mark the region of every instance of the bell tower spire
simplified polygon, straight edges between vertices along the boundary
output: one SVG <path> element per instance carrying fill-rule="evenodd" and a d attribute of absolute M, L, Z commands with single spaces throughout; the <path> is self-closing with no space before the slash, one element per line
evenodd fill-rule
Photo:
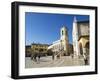
<path fill-rule="evenodd" d="M 74 51 L 74 55 L 78 55 L 79 54 L 79 50 L 77 49 L 79 49 L 78 40 L 78 29 L 76 15 L 73 19 L 73 34 L 72 32 L 73 38 L 73 45 Z"/>
<path fill-rule="evenodd" d="M 74 20 L 73 22 L 77 22 L 76 16 L 75 15 Z"/>

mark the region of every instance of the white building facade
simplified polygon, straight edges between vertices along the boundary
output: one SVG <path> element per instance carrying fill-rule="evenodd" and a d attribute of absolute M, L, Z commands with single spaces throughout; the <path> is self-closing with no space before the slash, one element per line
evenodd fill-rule
<path fill-rule="evenodd" d="M 50 49 L 55 53 L 58 52 L 62 50 L 65 51 L 66 55 L 68 54 L 68 44 L 69 46 L 68 39 L 68 33 L 66 27 L 62 27 L 60 31 L 60 35 L 61 35 L 60 39 L 56 41 L 54 41 L 52 45 L 47 48 Z"/>

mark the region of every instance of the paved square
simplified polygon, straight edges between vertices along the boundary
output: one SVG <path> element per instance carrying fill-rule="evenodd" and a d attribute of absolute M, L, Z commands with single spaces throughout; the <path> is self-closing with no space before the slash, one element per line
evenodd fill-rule
<path fill-rule="evenodd" d="M 46 67 L 56 67 L 69 66 L 80 66 L 84 65 L 84 61 L 81 57 L 81 59 L 75 58 L 70 57 L 72 56 L 63 56 L 59 59 L 52 60 L 52 56 L 44 56 L 46 57 L 41 57 L 39 61 L 35 62 L 33 59 L 32 61 L 30 57 L 26 57 L 25 60 L 25 68 L 33 68 Z"/>

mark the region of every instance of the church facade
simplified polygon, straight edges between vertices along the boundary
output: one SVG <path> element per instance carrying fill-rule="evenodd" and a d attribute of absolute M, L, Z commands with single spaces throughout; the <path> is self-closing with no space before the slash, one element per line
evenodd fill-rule
<path fill-rule="evenodd" d="M 64 27 L 62 27 L 60 31 L 60 35 L 61 35 L 59 40 L 52 42 L 54 43 L 47 48 L 50 49 L 55 53 L 56 53 L 56 54 L 61 52 L 62 50 L 66 56 L 67 55 L 68 55 L 69 44 L 68 41 L 68 34 L 67 29 L 64 25 Z"/>

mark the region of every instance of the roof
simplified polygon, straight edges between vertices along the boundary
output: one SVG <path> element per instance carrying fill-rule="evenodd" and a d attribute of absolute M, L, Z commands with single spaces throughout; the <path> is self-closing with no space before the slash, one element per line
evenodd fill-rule
<path fill-rule="evenodd" d="M 77 23 L 89 23 L 89 20 L 85 20 L 87 21 L 77 21 Z"/>
<path fill-rule="evenodd" d="M 32 46 L 30 45 L 26 45 L 27 48 L 30 48 Z"/>
<path fill-rule="evenodd" d="M 32 45 L 42 45 L 49 46 L 49 44 L 45 44 L 37 43 L 32 43 Z"/>

